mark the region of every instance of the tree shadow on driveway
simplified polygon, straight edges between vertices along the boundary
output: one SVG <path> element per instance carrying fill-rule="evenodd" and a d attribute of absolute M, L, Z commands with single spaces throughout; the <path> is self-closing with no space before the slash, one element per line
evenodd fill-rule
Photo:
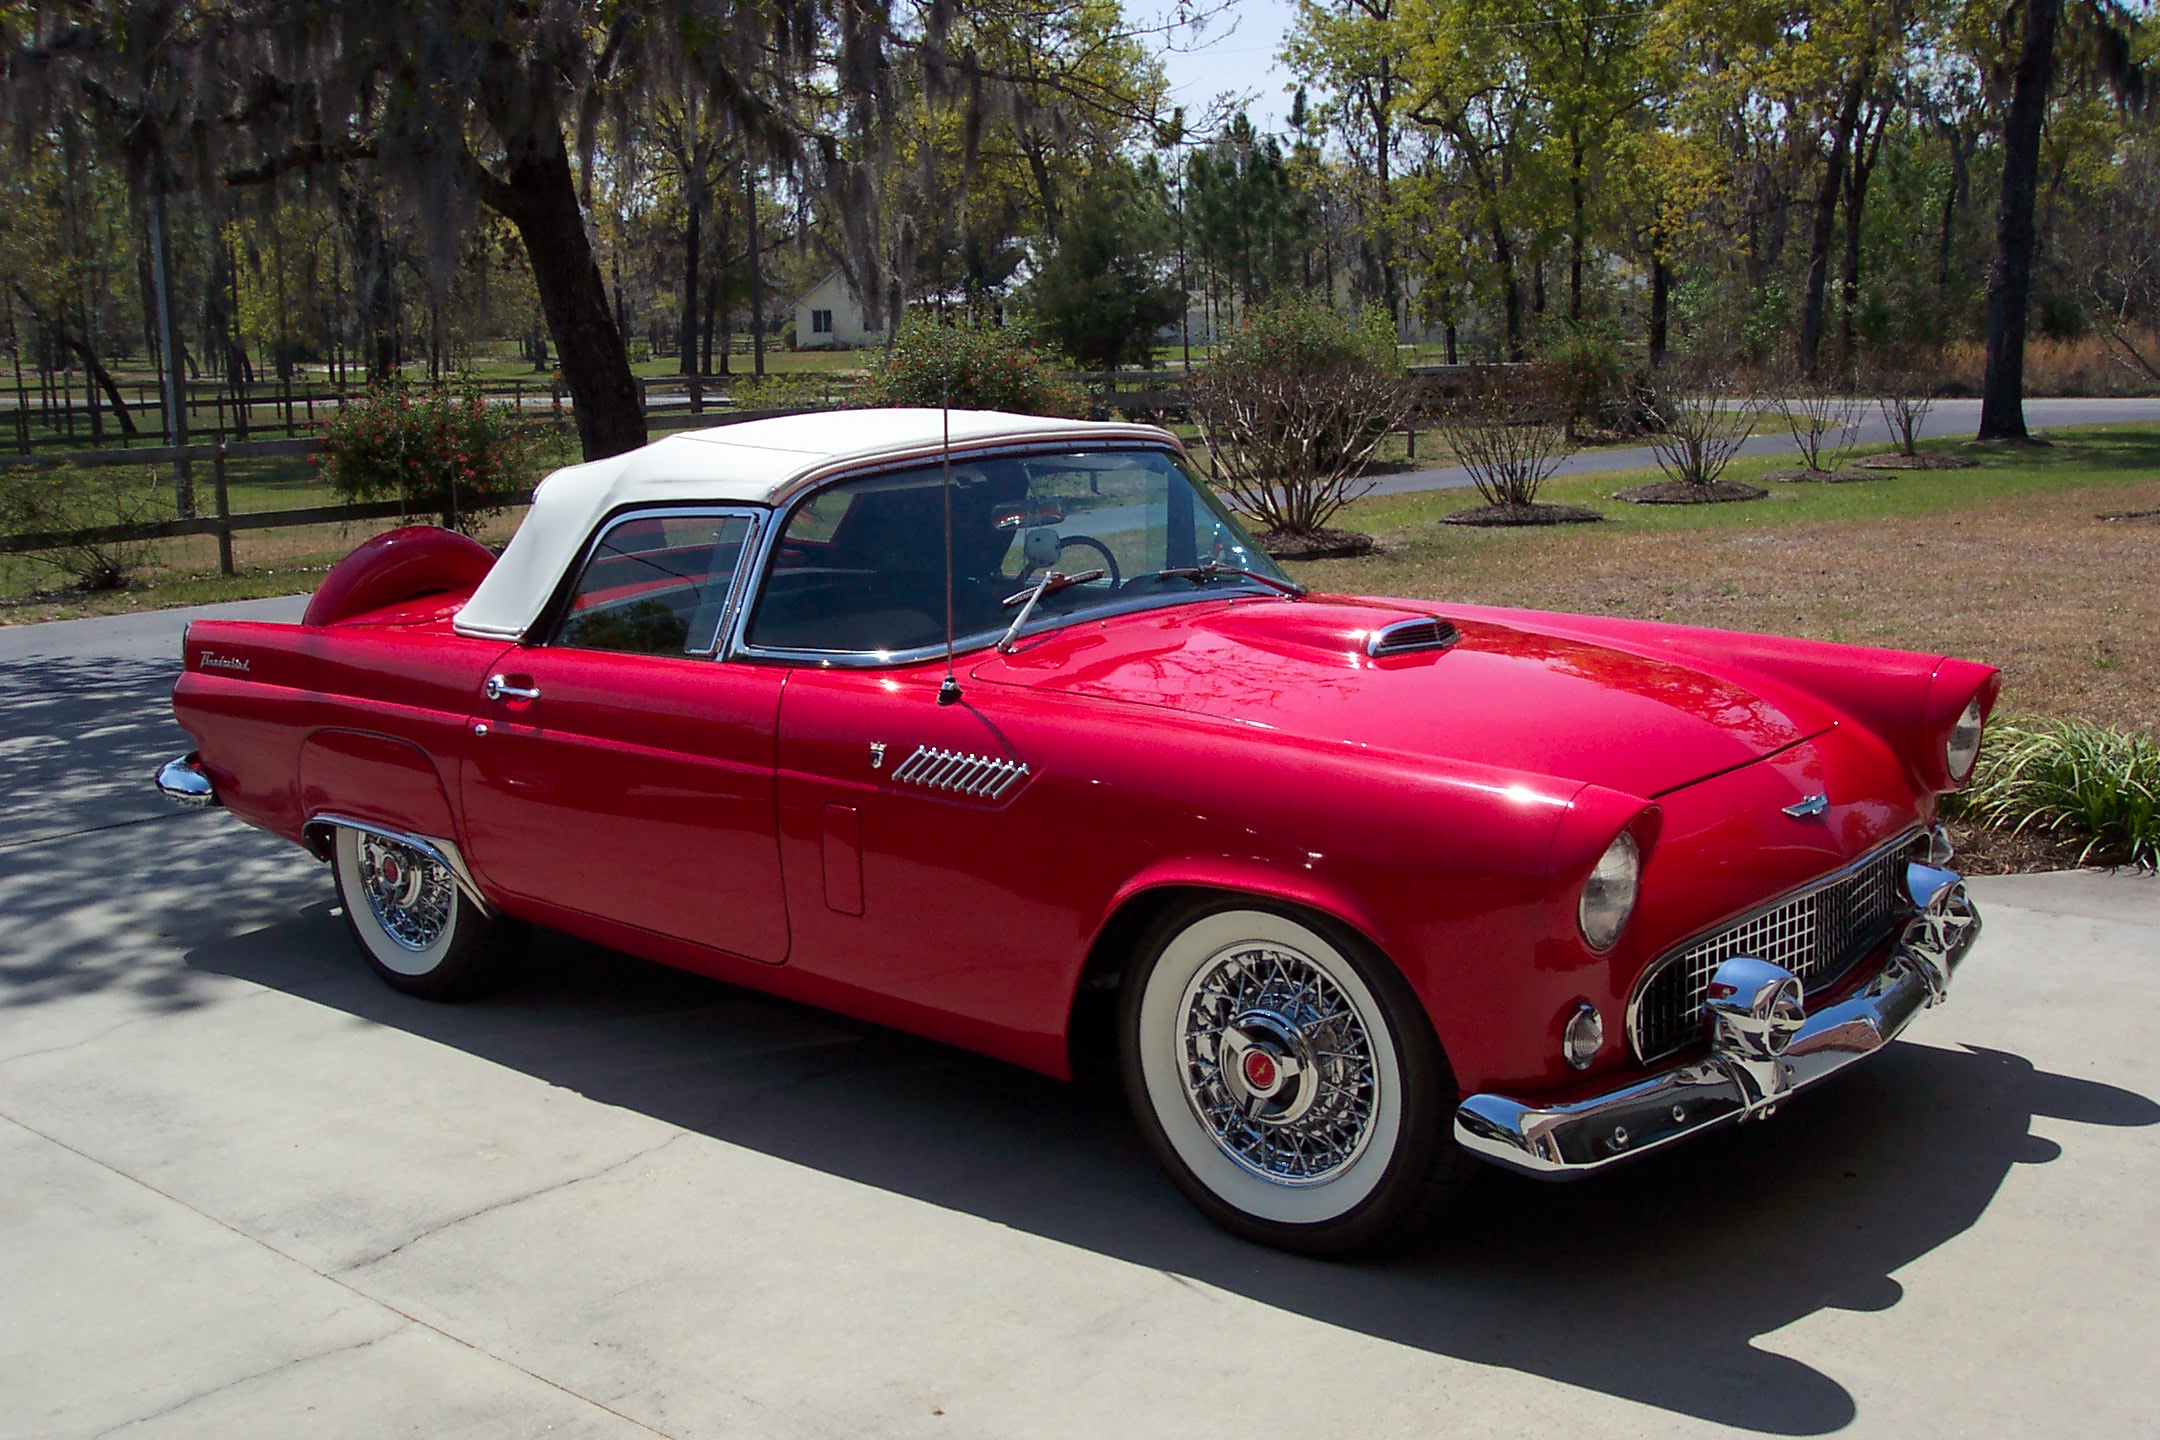
<path fill-rule="evenodd" d="M 2160 1104 L 2124 1089 L 2043 1072 L 2015 1054 L 1902 1043 L 1763 1124 L 1729 1129 L 1611 1174 L 1557 1186 L 1481 1172 L 1462 1208 L 1417 1246 L 1384 1261 L 1332 1265 L 1280 1255 L 1218 1233 L 1182 1202 L 1145 1152 L 1117 1095 L 1104 1085 L 1066 1085 L 934 1044 L 851 1023 L 561 937 L 539 937 L 518 980 L 491 999 L 456 1008 L 411 1000 L 379 986 L 352 951 L 341 921 L 326 902 L 287 923 L 196 947 L 187 965 L 286 991 L 727 1143 L 1206 1284 L 1339 1327 L 1446 1356 L 1523 1371 L 1710 1421 L 1773 1434 L 1826 1434 L 1856 1417 L 1854 1398 L 1834 1377 L 1754 1344 L 1755 1338 L 1827 1308 L 1875 1312 L 1902 1298 L 1892 1274 L 1972 1226 L 2015 1163 L 2047 1164 L 2061 1149 L 2028 1129 L 2033 1116 L 2114 1127 L 2160 1124 Z"/>

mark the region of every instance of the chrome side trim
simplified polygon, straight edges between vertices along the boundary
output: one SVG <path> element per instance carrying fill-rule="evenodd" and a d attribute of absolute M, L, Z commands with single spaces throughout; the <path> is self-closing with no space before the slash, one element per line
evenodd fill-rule
<path fill-rule="evenodd" d="M 174 803 L 187 808 L 210 808 L 221 804 L 210 777 L 200 766 L 198 754 L 192 753 L 167 762 L 155 775 L 155 783 L 159 791 Z"/>
<path fill-rule="evenodd" d="M 893 772 L 892 780 L 970 797 L 996 800 L 1030 772 L 1027 763 L 921 746 Z"/>
<path fill-rule="evenodd" d="M 408 846 L 448 869 L 464 892 L 484 916 L 493 916 L 493 908 L 481 892 L 454 842 L 421 836 L 387 827 L 374 822 L 331 812 L 319 812 L 304 823 L 303 832 L 308 841 L 307 848 L 320 859 L 329 860 L 331 853 L 327 831 L 336 827 L 354 829 Z"/>
<path fill-rule="evenodd" d="M 1647 991 L 1660 974 L 1702 943 L 1838 885 L 1897 850 L 1914 846 L 1929 833 L 1917 825 L 1834 871 L 1774 897 L 1765 902 L 1703 928 L 1670 947 L 1644 967 L 1632 986 L 1623 1017 L 1623 1030 L 1631 1054 L 1640 1060 L 1640 1010 Z"/>
<path fill-rule="evenodd" d="M 1461 1104 L 1455 1118 L 1455 1139 L 1481 1158 L 1540 1179 L 1580 1176 L 1728 1121 L 1770 1117 L 1785 1097 L 1881 1050 L 1921 1011 L 1944 999 L 1953 972 L 1979 935 L 1982 921 L 1957 875 L 1916 865 L 1911 884 L 1929 898 L 1907 924 L 1881 971 L 1856 994 L 1789 1029 L 1797 978 L 1755 959 L 1740 957 L 1721 965 L 1713 990 L 1731 986 L 1730 1003 L 1714 1016 L 1711 1055 L 1589 1099 L 1540 1108 L 1496 1094 L 1475 1094 Z"/>

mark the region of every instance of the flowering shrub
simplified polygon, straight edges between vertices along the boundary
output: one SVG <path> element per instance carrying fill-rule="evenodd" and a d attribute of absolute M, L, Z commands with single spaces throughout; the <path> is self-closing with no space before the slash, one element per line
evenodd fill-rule
<path fill-rule="evenodd" d="M 950 327 L 929 319 L 911 317 L 904 325 L 890 353 L 875 366 L 867 384 L 858 392 L 863 405 L 938 407 L 947 394 L 952 408 L 1070 417 L 1085 414 L 1086 396 L 1051 369 L 1018 329 L 964 321 Z"/>
<path fill-rule="evenodd" d="M 445 527 L 471 529 L 486 515 L 525 501 L 532 487 L 541 437 L 537 427 L 511 409 L 488 404 L 478 390 L 415 389 L 394 385 L 341 405 L 323 429 L 321 459 L 324 475 L 348 501 L 401 498 L 415 511 L 439 513 Z"/>

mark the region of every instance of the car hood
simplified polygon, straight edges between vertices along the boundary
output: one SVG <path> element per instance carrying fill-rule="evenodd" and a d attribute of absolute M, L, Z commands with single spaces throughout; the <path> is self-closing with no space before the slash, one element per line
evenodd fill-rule
<path fill-rule="evenodd" d="M 1296 601 L 1256 599 L 1191 604 L 1070 624 L 984 661 L 972 671 L 978 681 L 1178 710 L 1302 738 L 1417 756 L 1436 756 L 1591 783 L 1649 798 L 1752 762 L 1820 733 L 1836 722 L 1827 706 L 1780 686 L 1774 701 L 1762 689 L 1679 662 L 1545 634 L 1525 625 L 1459 621 L 1460 639 L 1450 647 L 1374 659 L 1365 654 L 1366 639 L 1381 626 L 1440 613 L 1423 607 L 1331 598 Z"/>

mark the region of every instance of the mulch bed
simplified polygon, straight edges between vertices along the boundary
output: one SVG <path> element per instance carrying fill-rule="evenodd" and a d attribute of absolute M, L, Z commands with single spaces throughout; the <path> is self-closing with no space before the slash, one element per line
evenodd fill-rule
<path fill-rule="evenodd" d="M 1854 463 L 1861 469 L 1888 471 L 1975 468 L 1979 462 L 1971 457 L 1936 453 L 1912 454 L 1890 453 L 1863 457 Z"/>
<path fill-rule="evenodd" d="M 1943 822 L 1956 854 L 1948 867 L 1964 875 L 2000 875 L 2043 872 L 2081 868 L 2080 855 L 2082 847 L 2031 827 L 2019 832 L 1953 819 Z M 2098 856 L 2083 862 L 2086 866 L 2098 863 Z"/>
<path fill-rule="evenodd" d="M 1256 537 L 1263 550 L 1273 558 L 1280 560 L 1302 561 L 1359 557 L 1372 553 L 1376 542 L 1368 533 L 1324 529 L 1307 535 L 1275 530 L 1265 531 Z"/>
<path fill-rule="evenodd" d="M 1482 527 L 1554 525 L 1601 522 L 1604 518 L 1600 513 L 1583 507 L 1547 503 L 1483 505 L 1456 510 L 1442 517 L 1444 523 Z"/>
<path fill-rule="evenodd" d="M 1766 498 L 1769 492 L 1759 487 L 1733 481 L 1719 480 L 1705 486 L 1677 480 L 1667 480 L 1627 488 L 1614 492 L 1613 498 L 1631 503 L 1646 504 L 1699 504 L 1741 502 Z"/>
<path fill-rule="evenodd" d="M 1856 469 L 1844 469 L 1829 471 L 1792 468 L 1766 472 L 1757 478 L 1776 483 L 1821 483 L 1836 484 L 1881 481 L 1885 476 Z"/>
<path fill-rule="evenodd" d="M 2160 525 L 2160 508 L 2128 511 L 2101 513 L 2096 518 L 2107 522 L 2148 525 Z"/>

